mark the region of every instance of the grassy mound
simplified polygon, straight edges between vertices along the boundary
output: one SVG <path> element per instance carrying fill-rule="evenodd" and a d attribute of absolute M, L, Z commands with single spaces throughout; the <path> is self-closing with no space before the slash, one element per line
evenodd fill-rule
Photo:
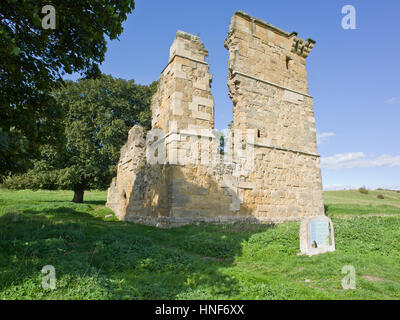
<path fill-rule="evenodd" d="M 112 212 L 104 207 L 106 192 L 87 192 L 84 204 L 71 204 L 72 192 L 58 191 L 14 191 L 0 190 L 0 299 L 266 299 L 400 299 L 400 194 L 378 191 L 386 196 L 384 200 L 377 198 L 372 190 L 367 196 L 356 191 L 330 192 L 325 194 L 328 212 L 332 217 L 335 227 L 337 251 L 313 257 L 296 256 L 299 250 L 299 223 L 276 225 L 219 225 L 201 224 L 165 230 L 120 221 L 107 217 Z M 51 264 L 56 270 L 56 290 L 42 290 L 42 267 Z M 341 284 L 343 278 L 342 269 L 344 265 L 353 265 L 356 271 L 356 290 L 343 290 Z M 360 218 L 355 215 L 390 212 L 390 216 L 368 216 Z M 388 206 L 386 212 L 382 204 Z"/>

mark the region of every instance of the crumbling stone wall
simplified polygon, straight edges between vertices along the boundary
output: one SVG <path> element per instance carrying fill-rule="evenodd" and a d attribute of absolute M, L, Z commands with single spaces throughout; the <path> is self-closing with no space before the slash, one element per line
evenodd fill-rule
<path fill-rule="evenodd" d="M 313 110 L 313 99 L 308 93 L 308 86 L 305 60 L 315 43 L 311 38 L 304 41 L 293 32 L 289 34 L 259 19 L 254 18 L 242 12 L 238 12 L 232 17 L 228 36 L 224 44 L 229 51 L 229 62 L 228 89 L 234 105 L 233 112 L 233 127 L 238 130 L 246 130 L 253 129 L 255 133 L 255 147 L 256 153 L 254 169 L 247 179 L 256 185 L 256 192 L 246 194 L 244 202 L 251 204 L 257 216 L 265 216 L 275 219 L 280 217 L 287 220 L 295 220 L 302 216 L 324 214 L 319 154 L 317 154 L 315 120 Z"/>
<path fill-rule="evenodd" d="M 312 100 L 308 93 L 305 59 L 315 42 L 309 39 L 303 42 L 295 33 L 289 34 L 267 23 L 238 11 L 232 18 L 225 45 L 229 52 L 228 89 L 234 105 L 233 123 L 225 138 L 226 152 L 220 153 L 220 141 L 221 133 L 214 130 L 214 103 L 210 88 L 212 79 L 206 59 L 208 52 L 198 37 L 178 31 L 171 47 L 169 61 L 160 76 L 158 89 L 152 100 L 152 130 L 146 136 L 142 128 L 135 126 L 131 131 L 126 145 L 122 148 L 117 176 L 113 181 L 108 192 L 107 206 L 114 210 L 118 218 L 158 226 L 173 226 L 199 221 L 227 222 L 240 220 L 264 222 L 275 222 L 297 220 L 303 216 L 323 214 L 322 188 L 318 154 L 316 148 L 315 125 Z"/>
<path fill-rule="evenodd" d="M 209 72 L 209 68 L 208 64 L 205 60 L 208 54 L 199 38 L 179 30 L 170 49 L 170 55 L 168 63 L 162 72 L 160 77 L 158 90 L 152 101 L 151 109 L 153 114 L 152 123 L 152 128 L 160 128 L 166 133 L 172 130 L 177 130 L 199 128 L 213 128 L 214 124 L 214 103 L 210 88 L 212 78 Z M 176 127 L 169 127 L 173 122 Z"/>
<path fill-rule="evenodd" d="M 168 212 L 167 191 L 168 191 L 165 178 L 165 166 L 152 166 L 147 163 L 146 154 L 147 147 L 146 134 L 142 127 L 136 125 L 129 131 L 128 140 L 121 150 L 121 157 L 117 167 L 117 175 L 112 181 L 107 193 L 107 206 L 111 208 L 120 220 L 129 220 L 127 216 L 132 216 L 131 220 L 135 220 L 134 216 L 151 218 L 166 216 Z"/>

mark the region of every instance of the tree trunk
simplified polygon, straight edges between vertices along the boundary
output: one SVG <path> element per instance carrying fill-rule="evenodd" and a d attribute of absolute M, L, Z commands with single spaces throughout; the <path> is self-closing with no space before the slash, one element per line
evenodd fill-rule
<path fill-rule="evenodd" d="M 84 190 L 85 189 L 81 186 L 74 188 L 74 196 L 72 201 L 75 203 L 83 203 Z"/>

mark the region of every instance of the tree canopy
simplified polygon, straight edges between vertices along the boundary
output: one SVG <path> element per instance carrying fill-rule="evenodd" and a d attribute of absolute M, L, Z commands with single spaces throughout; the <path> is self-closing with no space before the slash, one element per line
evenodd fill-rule
<path fill-rule="evenodd" d="M 42 6 L 49 5 L 48 1 L 34 0 L 1 0 L 0 5 L 0 177 L 26 167 L 27 159 L 37 151 L 39 145 L 52 140 L 52 131 L 57 129 L 61 112 L 56 107 L 51 91 L 61 83 L 62 76 L 66 73 L 78 72 L 89 78 L 96 77 L 100 74 L 98 66 L 104 59 L 106 48 L 106 37 L 113 41 L 123 32 L 122 23 L 134 8 L 134 0 L 82 0 L 78 1 L 60 0 L 51 0 L 51 5 L 55 8 L 56 20 L 55 29 L 43 29 L 42 20 L 46 14 L 42 14 Z"/>
<path fill-rule="evenodd" d="M 137 123 L 148 129 L 150 128 L 151 115 L 150 106 L 151 98 L 156 89 L 157 83 L 155 82 L 148 86 L 135 84 L 133 80 L 114 79 L 113 77 L 104 75 L 96 79 L 82 79 L 77 82 L 67 81 L 60 90 L 55 91 L 54 96 L 58 109 L 62 111 L 61 124 L 63 130 L 57 138 L 57 144 L 46 144 L 41 147 L 41 158 L 34 163 L 34 168 L 26 174 L 19 177 L 12 177 L 9 182 L 11 187 L 22 188 L 47 188 L 51 189 L 60 188 L 75 190 L 74 202 L 83 202 L 83 190 L 94 189 L 103 189 L 108 187 L 112 178 L 116 173 L 116 163 L 118 162 L 120 149 L 127 139 L 129 129 Z"/>

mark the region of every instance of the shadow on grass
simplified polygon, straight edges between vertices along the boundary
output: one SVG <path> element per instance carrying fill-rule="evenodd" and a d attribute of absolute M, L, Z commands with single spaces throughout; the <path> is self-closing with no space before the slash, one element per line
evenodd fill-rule
<path fill-rule="evenodd" d="M 71 215 L 71 218 L 77 216 L 89 218 L 89 217 L 94 218 L 93 216 L 88 213 L 80 211 L 77 211 L 73 208 L 62 206 L 61 207 L 49 208 L 41 208 L 36 210 L 30 209 L 18 210 L 14 213 L 17 213 L 15 214 L 22 213 L 25 215 L 43 214 L 48 215 L 48 214 L 52 215 L 59 214 L 66 215 L 73 214 L 74 216 Z M 13 214 L 12 211 L 11 214 Z M 57 217 L 60 218 L 60 216 Z"/>
<path fill-rule="evenodd" d="M 88 200 L 90 201 L 83 200 L 85 201 L 81 204 L 101 205 L 105 206 L 106 202 L 105 200 Z M 38 200 L 38 202 L 51 203 L 56 203 L 58 202 L 63 203 L 72 203 L 73 205 L 72 199 L 71 201 L 67 200 Z"/>
<path fill-rule="evenodd" d="M 4 215 L 0 219 L 0 295 L 4 298 L 10 298 L 6 292 L 15 292 L 14 288 L 19 288 L 19 299 L 29 298 L 106 299 L 158 299 L 230 297 L 240 290 L 235 279 L 226 277 L 218 270 L 223 266 L 232 265 L 236 256 L 241 255 L 242 249 L 241 243 L 256 233 L 262 232 L 275 226 L 238 224 L 230 225 L 218 225 L 200 224 L 171 229 L 161 229 L 119 221 L 105 221 L 99 217 L 67 207 L 45 208 L 39 212 L 29 209 Z M 41 287 L 41 268 L 46 265 L 52 265 L 56 268 L 57 282 L 57 289 L 47 294 Z"/>

